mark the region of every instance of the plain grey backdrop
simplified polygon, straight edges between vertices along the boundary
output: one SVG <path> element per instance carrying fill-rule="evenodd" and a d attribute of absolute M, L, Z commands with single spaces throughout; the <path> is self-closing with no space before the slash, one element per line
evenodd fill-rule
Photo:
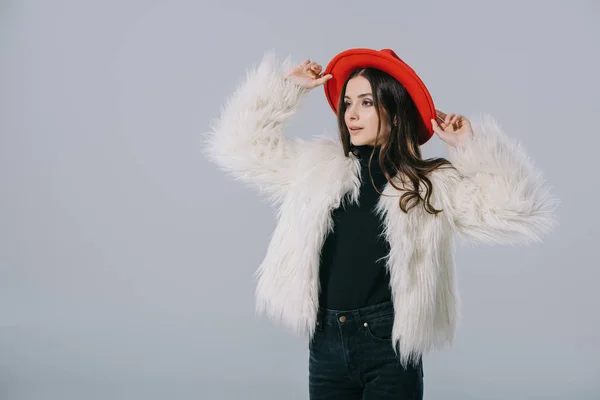
<path fill-rule="evenodd" d="M 337 53 L 351 47 L 391 48 L 417 71 L 430 90 L 438 109 L 474 116 L 484 111 L 496 117 L 507 133 L 522 142 L 562 202 L 558 211 L 561 226 L 543 243 L 526 247 L 459 247 L 456 255 L 464 315 L 454 347 L 425 357 L 425 399 L 600 399 L 599 223 L 598 198 L 600 56 L 598 52 L 600 6 L 597 1 L 303 1 L 193 1 L 189 0 L 51 1 L 2 0 L 0 8 L 0 399 L 307 399 L 307 342 L 254 315 L 253 273 L 263 257 L 274 223 L 274 211 L 258 195 L 223 174 L 200 154 L 201 135 L 248 70 L 269 50 L 298 62 L 310 57 L 325 65 Z M 287 134 L 305 137 L 335 132 L 335 120 L 320 87 L 308 95 L 301 110 L 291 122 Z M 423 147 L 424 156 L 447 156 L 437 136 Z"/>

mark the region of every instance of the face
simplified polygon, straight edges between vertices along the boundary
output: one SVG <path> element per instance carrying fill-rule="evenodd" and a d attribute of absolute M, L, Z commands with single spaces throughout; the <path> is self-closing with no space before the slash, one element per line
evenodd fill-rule
<path fill-rule="evenodd" d="M 344 99 L 346 106 L 346 110 L 344 118 L 350 134 L 352 144 L 356 146 L 369 145 L 374 146 L 377 134 L 379 118 L 373 100 L 374 99 L 369 81 L 361 75 L 353 78 L 348 82 Z M 381 135 L 377 143 L 381 144 L 383 138 Z"/>

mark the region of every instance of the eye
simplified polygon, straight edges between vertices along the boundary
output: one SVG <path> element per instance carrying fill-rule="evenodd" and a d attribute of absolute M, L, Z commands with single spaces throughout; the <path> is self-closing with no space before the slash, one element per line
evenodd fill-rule
<path fill-rule="evenodd" d="M 364 100 L 362 104 L 366 106 L 372 106 L 373 104 L 373 102 L 372 101 L 367 99 L 368 100 Z M 346 101 L 344 104 L 347 108 L 348 107 L 352 104 L 351 103 Z"/>

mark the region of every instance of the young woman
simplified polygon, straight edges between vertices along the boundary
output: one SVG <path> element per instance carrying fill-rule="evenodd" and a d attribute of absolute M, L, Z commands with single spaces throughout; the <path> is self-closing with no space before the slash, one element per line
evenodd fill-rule
<path fill-rule="evenodd" d="M 305 334 L 309 341 L 309 390 L 311 399 L 421 399 L 423 395 L 422 355 L 429 351 L 452 343 L 459 309 L 452 246 L 457 237 L 485 243 L 523 244 L 539 240 L 554 228 L 556 200 L 521 147 L 503 134 L 493 119 L 486 116 L 472 123 L 463 116 L 435 111 L 430 94 L 415 72 L 391 50 L 351 49 L 338 54 L 325 69 L 309 59 L 293 68 L 288 59 L 282 63 L 269 53 L 231 97 L 207 135 L 207 155 L 225 171 L 255 187 L 278 207 L 278 221 L 265 257 L 257 271 L 256 309 L 300 334 Z M 325 94 L 338 120 L 339 138 L 319 137 L 308 140 L 283 136 L 284 124 L 298 108 L 305 93 L 324 84 Z M 423 159 L 419 147 L 435 134 L 448 145 L 449 158 Z"/>

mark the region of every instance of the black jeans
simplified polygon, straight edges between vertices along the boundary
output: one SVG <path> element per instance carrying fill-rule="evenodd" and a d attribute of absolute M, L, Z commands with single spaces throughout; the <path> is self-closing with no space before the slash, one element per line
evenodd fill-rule
<path fill-rule="evenodd" d="M 405 369 L 399 362 L 398 356 L 394 352 L 391 339 L 394 313 L 392 302 L 387 302 L 378 305 L 352 310 L 334 310 L 322 309 L 318 314 L 317 330 L 309 344 L 309 391 L 311 400 L 350 400 L 354 399 L 373 400 L 384 399 L 407 400 L 421 400 L 423 396 L 423 373 L 422 360 L 415 364 L 409 364 Z"/>

